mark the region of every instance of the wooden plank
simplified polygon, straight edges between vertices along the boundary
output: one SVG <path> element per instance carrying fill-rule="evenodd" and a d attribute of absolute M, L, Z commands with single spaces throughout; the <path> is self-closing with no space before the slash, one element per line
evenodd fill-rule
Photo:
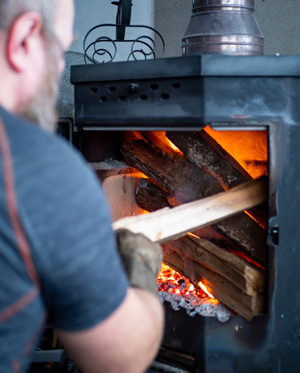
<path fill-rule="evenodd" d="M 136 201 L 139 207 L 149 212 L 152 212 L 165 207 L 172 207 L 173 200 L 169 194 L 156 185 L 152 183 L 149 179 L 141 178 L 140 177 L 136 191 Z M 213 243 L 219 247 L 227 250 L 234 253 L 239 256 L 246 258 L 247 256 L 244 252 L 229 239 L 219 232 L 212 226 L 207 226 L 209 227 L 202 228 L 192 232 L 195 235 Z M 254 262 L 253 259 L 248 257 L 248 262 Z M 263 268 L 259 263 L 255 262 L 256 266 Z"/>
<path fill-rule="evenodd" d="M 183 236 L 188 232 L 211 225 L 217 222 L 234 215 L 242 211 L 260 204 L 266 200 L 268 194 L 267 189 L 267 179 L 263 177 L 256 180 L 252 180 L 229 190 L 203 199 L 177 206 L 171 209 L 166 208 L 147 214 L 129 217 L 121 219 L 113 223 L 113 229 L 125 228 L 137 233 L 142 233 L 151 240 L 155 242 L 163 242 Z"/>

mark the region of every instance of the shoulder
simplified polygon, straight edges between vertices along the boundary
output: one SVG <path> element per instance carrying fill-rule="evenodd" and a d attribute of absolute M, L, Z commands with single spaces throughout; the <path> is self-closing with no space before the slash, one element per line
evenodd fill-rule
<path fill-rule="evenodd" d="M 45 220 L 48 214 L 52 213 L 58 216 L 67 214 L 68 219 L 80 213 L 86 213 L 86 217 L 90 214 L 97 216 L 99 220 L 106 219 L 110 220 L 110 212 L 100 182 L 95 173 L 89 166 L 81 154 L 70 144 L 64 139 L 55 134 L 49 133 L 22 119 L 0 110 L 0 116 L 4 123 L 7 139 L 11 153 L 16 191 L 20 208 L 32 218 L 40 219 L 42 216 Z M 60 210 L 65 208 L 65 212 Z"/>
<path fill-rule="evenodd" d="M 35 184 L 32 183 L 32 187 L 40 185 L 48 185 L 52 183 L 59 183 L 63 186 L 72 183 L 79 183 L 79 185 L 91 183 L 96 187 L 99 187 L 98 180 L 81 154 L 71 145 L 64 139 L 55 134 L 44 131 L 35 125 L 9 113 L 0 107 L 0 116 L 3 122 L 13 161 L 16 184 L 21 183 L 22 186 L 25 179 L 32 182 L 33 177 L 35 180 Z"/>
<path fill-rule="evenodd" d="M 39 159 L 49 165 L 49 163 L 53 163 L 60 158 L 70 162 L 78 162 L 84 165 L 86 164 L 81 155 L 64 139 L 54 133 L 47 132 L 41 129 L 37 126 L 21 118 L 0 109 L 0 116 L 4 123 L 5 129 L 11 150 L 12 155 L 17 162 L 21 157 L 23 161 L 32 161 L 34 165 Z"/>
<path fill-rule="evenodd" d="M 19 211 L 22 221 L 31 237 L 52 246 L 55 252 L 59 246 L 75 244 L 77 233 L 81 232 L 83 237 L 87 237 L 101 225 L 101 232 L 111 237 L 111 246 L 114 246 L 111 229 L 111 214 L 99 180 L 82 156 L 74 147 L 56 135 L 45 131 L 32 124 L 10 114 L 0 109 L 0 116 L 4 124 L 12 158 L 14 182 Z M 77 230 L 73 230 L 75 226 L 79 226 Z M 84 242 L 83 238 L 77 242 Z M 37 242 L 35 246 L 41 246 Z"/>

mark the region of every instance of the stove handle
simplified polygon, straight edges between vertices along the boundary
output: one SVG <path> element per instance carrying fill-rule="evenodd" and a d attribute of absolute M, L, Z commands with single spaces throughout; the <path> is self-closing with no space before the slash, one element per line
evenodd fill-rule
<path fill-rule="evenodd" d="M 268 239 L 267 238 L 268 244 L 269 244 L 277 246 L 279 245 L 279 227 L 278 220 L 277 216 L 275 217 L 271 217 L 269 220 Z"/>

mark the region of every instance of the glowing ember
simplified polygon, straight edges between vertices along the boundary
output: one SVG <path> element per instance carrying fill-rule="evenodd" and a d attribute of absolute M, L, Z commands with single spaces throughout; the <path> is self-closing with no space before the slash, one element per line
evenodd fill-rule
<path fill-rule="evenodd" d="M 179 148 L 169 140 L 166 136 L 166 131 L 157 131 L 153 132 L 148 132 L 146 136 L 149 139 L 163 150 L 169 153 L 170 151 L 173 152 L 183 155 L 183 154 Z"/>
<path fill-rule="evenodd" d="M 248 262 L 264 270 L 267 269 L 264 267 L 254 260 L 241 251 L 237 251 L 229 249 L 228 250 L 228 251 L 242 258 Z"/>
<path fill-rule="evenodd" d="M 266 268 L 259 264 L 259 263 L 248 256 L 242 251 L 241 250 L 239 251 L 228 248 L 226 249 L 231 253 L 236 255 L 242 258 L 252 264 L 264 270 L 266 269 Z M 199 282 L 198 284 L 199 288 L 200 286 L 205 293 L 206 291 L 208 295 L 212 298 L 214 298 L 208 291 L 206 287 L 204 286 L 202 282 Z M 193 237 L 200 239 L 200 237 L 190 232 L 188 232 L 187 235 Z M 249 215 L 250 217 L 252 216 L 250 215 Z M 201 284 L 203 285 L 200 285 Z"/>
<path fill-rule="evenodd" d="M 172 142 L 166 137 L 165 136 L 166 142 L 170 148 L 171 148 L 176 152 L 182 154 L 183 154 L 178 147 L 173 144 L 173 142 Z"/>
<path fill-rule="evenodd" d="M 199 282 L 197 287 L 193 284 L 185 277 L 164 263 L 162 263 L 161 269 L 158 275 L 157 280 L 158 283 L 157 288 L 158 291 L 163 291 L 172 294 L 176 294 L 184 296 L 192 295 L 199 298 L 208 298 L 206 297 L 215 298 L 209 292 L 203 284 Z"/>
<path fill-rule="evenodd" d="M 206 286 L 200 281 L 199 280 L 198 286 L 211 298 L 215 298 L 208 290 Z"/>

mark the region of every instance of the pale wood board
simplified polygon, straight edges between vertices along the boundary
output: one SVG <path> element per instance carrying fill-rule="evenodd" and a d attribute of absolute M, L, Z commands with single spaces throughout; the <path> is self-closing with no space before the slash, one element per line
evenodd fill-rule
<path fill-rule="evenodd" d="M 154 242 L 165 242 L 183 236 L 187 233 L 203 227 L 209 226 L 219 221 L 256 206 L 264 202 L 267 198 L 268 193 L 267 178 L 263 177 L 259 179 L 246 182 L 225 192 L 222 192 L 212 196 L 171 208 L 164 208 L 151 213 L 135 216 L 123 218 L 113 223 L 113 230 L 125 228 L 135 233 L 141 233 Z"/>

